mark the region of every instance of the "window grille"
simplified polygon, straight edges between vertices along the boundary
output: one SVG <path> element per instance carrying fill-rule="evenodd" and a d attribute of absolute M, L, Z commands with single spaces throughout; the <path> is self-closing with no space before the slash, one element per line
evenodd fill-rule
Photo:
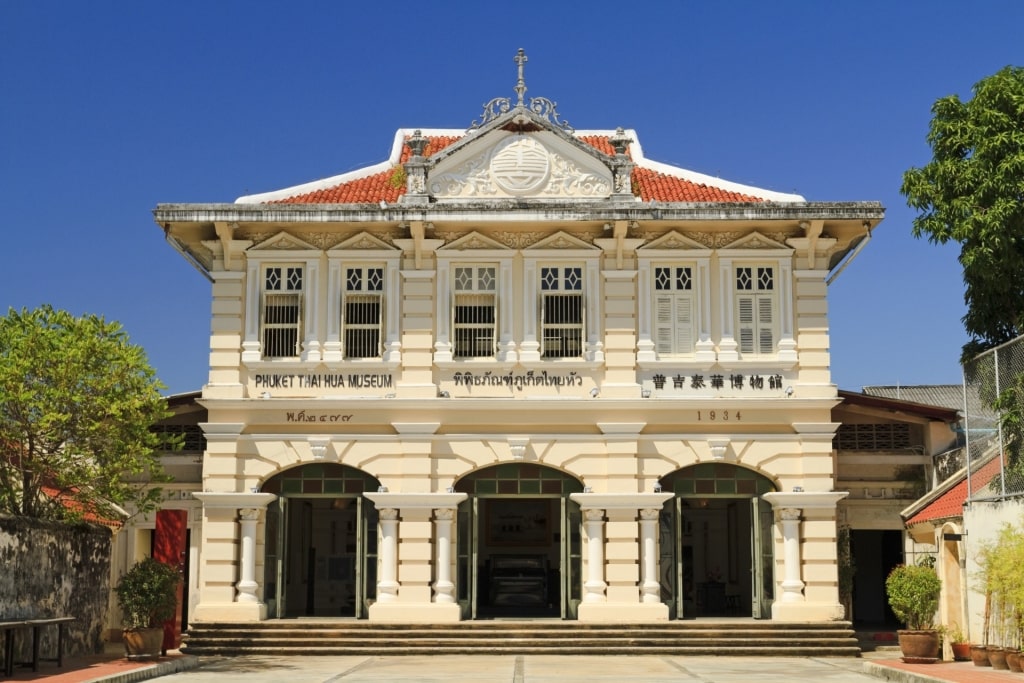
<path fill-rule="evenodd" d="M 581 357 L 583 350 L 584 314 L 582 283 L 582 270 L 578 267 L 546 267 L 541 269 L 541 306 L 542 358 L 572 358 Z"/>
<path fill-rule="evenodd" d="M 454 282 L 455 288 L 453 318 L 453 356 L 457 358 L 488 357 L 495 355 L 496 325 L 496 272 L 494 267 L 456 267 Z"/>
<path fill-rule="evenodd" d="M 910 425 L 897 423 L 865 423 L 861 424 L 844 424 L 839 427 L 834 442 L 835 448 L 839 450 L 862 451 L 880 451 L 906 449 L 912 446 Z"/>
<path fill-rule="evenodd" d="M 655 296 L 654 307 L 655 311 L 654 334 L 655 350 L 659 355 L 690 354 L 694 351 L 693 316 L 694 304 L 692 290 L 692 271 L 690 267 L 656 267 L 655 272 Z"/>
<path fill-rule="evenodd" d="M 302 320 L 302 305 L 303 271 L 302 267 L 268 267 L 265 271 L 261 328 L 262 348 L 263 356 L 269 358 L 283 358 L 299 356 L 300 351 Z"/>
<path fill-rule="evenodd" d="M 736 268 L 736 278 L 739 350 L 741 354 L 772 354 L 775 349 L 775 337 L 774 268 L 767 266 Z"/>
<path fill-rule="evenodd" d="M 198 425 L 156 425 L 151 430 L 161 438 L 161 444 L 157 449 L 168 451 L 179 450 L 183 452 L 204 452 L 206 445 L 205 435 Z M 180 449 L 175 448 L 175 444 L 180 444 Z"/>
<path fill-rule="evenodd" d="M 343 306 L 344 336 L 344 347 L 345 357 L 350 359 L 365 358 L 379 358 L 382 353 L 383 294 L 384 278 L 384 270 L 380 268 L 349 268 L 346 274 L 346 289 Z"/>

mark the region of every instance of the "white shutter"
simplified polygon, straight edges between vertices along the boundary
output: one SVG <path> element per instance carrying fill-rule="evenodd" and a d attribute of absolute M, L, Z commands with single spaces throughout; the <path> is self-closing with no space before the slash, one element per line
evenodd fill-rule
<path fill-rule="evenodd" d="M 769 354 L 774 353 L 775 348 L 774 337 L 774 310 L 773 301 L 770 296 L 763 296 L 758 298 L 758 337 L 759 353 L 764 354 Z"/>
<path fill-rule="evenodd" d="M 737 304 L 739 316 L 738 332 L 739 350 L 741 354 L 754 353 L 755 324 L 754 317 L 754 296 L 740 296 L 737 300 Z"/>
<path fill-rule="evenodd" d="M 676 353 L 685 354 L 689 354 L 693 352 L 694 345 L 693 334 L 692 303 L 691 297 L 686 295 L 677 296 L 675 301 L 676 309 L 675 325 L 676 343 Z"/>
<path fill-rule="evenodd" d="M 657 354 L 670 354 L 674 352 L 673 343 L 673 297 L 669 294 L 661 294 L 656 296 L 655 303 L 655 313 L 654 336 L 655 346 Z"/>

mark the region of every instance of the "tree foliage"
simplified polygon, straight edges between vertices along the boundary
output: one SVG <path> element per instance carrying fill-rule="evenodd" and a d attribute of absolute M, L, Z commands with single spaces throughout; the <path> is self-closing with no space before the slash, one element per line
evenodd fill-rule
<path fill-rule="evenodd" d="M 76 316 L 45 306 L 34 310 L 9 310 L 7 316 L 0 318 L 0 513 L 55 519 L 79 518 L 88 512 L 109 518 L 119 518 L 118 509 L 129 506 L 143 512 L 155 508 L 161 492 L 152 485 L 166 480 L 155 451 L 162 442 L 151 430 L 152 424 L 169 413 L 158 382 L 142 348 L 131 344 L 121 326 L 94 315 Z"/>
<path fill-rule="evenodd" d="M 975 84 L 972 98 L 965 102 L 955 95 L 941 98 L 932 107 L 933 116 L 927 138 L 934 158 L 922 168 L 912 168 L 904 173 L 901 191 L 910 207 L 920 212 L 913 222 L 913 235 L 941 244 L 952 241 L 960 244 L 967 310 L 963 323 L 971 338 L 962 351 L 965 360 L 986 349 L 1009 341 L 1024 332 L 1024 68 L 1009 66 Z"/>

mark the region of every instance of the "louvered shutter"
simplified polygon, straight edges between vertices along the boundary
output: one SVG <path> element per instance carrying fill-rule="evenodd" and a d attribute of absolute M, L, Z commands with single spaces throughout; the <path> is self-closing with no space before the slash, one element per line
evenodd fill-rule
<path fill-rule="evenodd" d="M 667 293 L 656 296 L 655 305 L 655 319 L 654 340 L 657 354 L 670 354 L 674 352 L 673 345 L 673 330 L 674 324 L 673 317 L 673 297 Z"/>
<path fill-rule="evenodd" d="M 775 348 L 774 338 L 773 301 L 769 296 L 758 297 L 758 335 L 759 353 L 764 354 L 770 354 L 774 352 Z"/>
<path fill-rule="evenodd" d="M 740 296 L 737 301 L 739 317 L 738 333 L 739 349 L 741 354 L 754 353 L 755 324 L 754 315 L 754 296 Z"/>

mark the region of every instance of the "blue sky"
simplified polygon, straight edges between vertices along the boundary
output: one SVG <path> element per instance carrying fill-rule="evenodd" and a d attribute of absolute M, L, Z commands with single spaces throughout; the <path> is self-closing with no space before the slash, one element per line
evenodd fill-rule
<path fill-rule="evenodd" d="M 0 310 L 49 304 L 122 322 L 172 393 L 201 389 L 207 375 L 210 290 L 207 281 L 166 244 L 150 213 L 158 202 L 231 202 L 240 195 L 278 189 L 384 161 L 398 127 L 463 128 L 479 117 L 484 101 L 514 94 L 516 49 L 525 48 L 527 96 L 548 96 L 576 129 L 633 127 L 648 158 L 762 188 L 802 194 L 811 201 L 880 201 L 888 212 L 868 246 L 830 287 L 832 378 L 841 388 L 959 382 L 964 306 L 957 245 L 941 247 L 910 237 L 911 213 L 898 191 L 903 171 L 930 159 L 925 137 L 933 101 L 954 92 L 969 98 L 971 85 L 1008 64 L 1024 65 L 1024 1 L 715 2 L 380 2 L 170 2 L 3 0 L 0 4 L 0 217 L 3 234 Z"/>

